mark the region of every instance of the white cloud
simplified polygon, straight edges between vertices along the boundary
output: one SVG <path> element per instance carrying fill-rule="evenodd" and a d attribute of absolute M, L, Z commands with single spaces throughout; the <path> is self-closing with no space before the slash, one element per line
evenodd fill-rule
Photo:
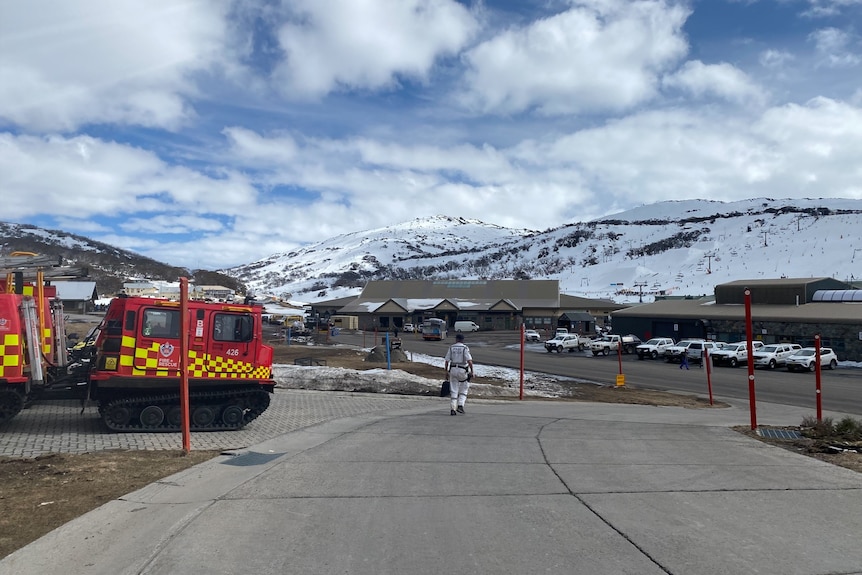
<path fill-rule="evenodd" d="M 543 229 L 662 199 L 859 195 L 862 90 L 851 66 L 859 56 L 858 31 L 814 27 L 811 20 L 779 49 L 761 50 L 769 41 L 735 45 L 731 56 L 692 35 L 700 60 L 689 59 L 685 20 L 701 4 L 668 0 L 556 0 L 525 5 L 447 0 L 269 0 L 186 2 L 129 0 L 77 2 L 37 0 L 4 6 L 0 38 L 0 220 L 24 222 L 51 218 L 75 232 L 113 233 L 97 238 L 173 263 L 211 267 L 244 263 L 311 241 L 443 212 L 511 227 Z M 847 9 L 853 2 L 818 3 L 819 7 Z"/>
<path fill-rule="evenodd" d="M 368 229 L 411 219 L 416 214 L 451 213 L 513 227 L 544 228 L 568 214 L 580 221 L 606 213 L 611 205 L 625 206 L 636 202 L 697 197 L 732 200 L 754 196 L 797 197 L 834 193 L 850 198 L 861 194 L 862 109 L 827 99 L 802 106 L 786 106 L 769 109 L 758 117 L 728 117 L 724 112 L 684 109 L 641 113 L 545 141 L 526 139 L 510 147 L 481 146 L 411 145 L 369 139 L 307 140 L 289 167 L 274 161 L 266 170 L 266 184 L 297 185 L 316 192 L 317 196 L 292 206 L 292 213 L 306 221 L 326 221 L 318 236 L 304 239 L 323 239 L 346 230 L 338 222 L 351 221 L 349 229 Z M 261 158 L 270 156 L 265 146 L 281 147 L 280 138 L 252 138 Z M 277 210 L 267 208 L 260 215 L 274 227 Z M 298 242 L 304 238 L 285 230 L 285 237 Z M 249 149 L 229 152 L 246 158 Z M 817 175 L 814 186 L 809 176 Z"/>
<path fill-rule="evenodd" d="M 850 48 L 854 43 L 859 46 L 859 38 L 853 36 L 849 33 L 835 28 L 823 28 L 811 33 L 808 38 L 815 43 L 817 53 L 820 55 L 824 64 L 833 67 L 853 67 L 862 63 L 862 53 L 853 53 Z"/>
<path fill-rule="evenodd" d="M 687 43 L 682 33 L 682 27 L 690 12 L 685 8 L 662 1 L 626 2 L 573 2 L 573 9 L 535 22 L 526 27 L 509 29 L 469 51 L 464 57 L 469 69 L 466 75 L 467 88 L 461 99 L 465 105 L 478 111 L 511 114 L 535 108 L 545 115 L 628 109 L 655 97 L 659 75 L 673 66 L 687 51 Z"/>
<path fill-rule="evenodd" d="M 681 69 L 664 78 L 663 83 L 665 87 L 676 88 L 684 90 L 699 98 L 710 96 L 717 96 L 727 100 L 742 103 L 748 102 L 761 103 L 765 100 L 765 95 L 760 87 L 755 84 L 746 74 L 734 66 L 727 63 L 712 64 L 708 65 L 696 60 L 687 62 Z"/>
<path fill-rule="evenodd" d="M 54 214 L 61 216 L 73 213 L 81 216 L 186 210 L 196 213 L 231 213 L 252 206 L 257 192 L 242 176 L 228 171 L 217 179 L 184 167 L 167 165 L 152 152 L 87 136 L 77 136 L 72 138 L 23 136 L 0 133 L 0 189 L 4 190 L 2 213 L 4 218 L 15 220 L 39 214 Z"/>
<path fill-rule="evenodd" d="M 217 232 L 223 229 L 223 224 L 217 220 L 205 217 L 189 215 L 182 215 L 163 214 L 146 218 L 131 218 L 120 224 L 119 228 L 126 232 L 142 232 L 160 234 L 183 234 L 200 231 L 211 232 Z"/>
<path fill-rule="evenodd" d="M 250 165 L 262 164 L 267 165 L 290 162 L 295 159 L 298 151 L 296 141 L 288 134 L 280 135 L 273 138 L 264 138 L 252 131 L 241 127 L 227 127 L 222 132 L 228 140 L 232 153 L 237 155 Z"/>
<path fill-rule="evenodd" d="M 803 15 L 816 18 L 835 16 L 841 14 L 843 9 L 849 7 L 862 5 L 862 0 L 808 0 L 809 8 L 803 12 Z"/>
<path fill-rule="evenodd" d="M 175 2 L 171 0 L 89 0 L 85 2 L 68 2 L 64 0 L 31 0 L 5 3 L 0 21 L 0 119 L 32 131 L 72 130 L 85 123 L 116 123 L 175 129 L 194 114 L 182 98 L 196 89 L 189 81 L 190 74 L 208 69 L 222 58 L 226 2 Z"/>
<path fill-rule="evenodd" d="M 325 3 L 315 0 L 296 0 L 288 3 L 294 20 L 282 26 L 278 34 L 279 41 L 286 54 L 286 60 L 276 70 L 275 79 L 283 84 L 283 91 L 287 96 L 320 97 L 332 91 L 344 89 L 378 89 L 392 87 L 401 75 L 424 80 L 438 57 L 456 54 L 477 30 L 477 22 L 467 9 L 453 0 L 333 0 Z"/>
<path fill-rule="evenodd" d="M 761 52 L 758 59 L 760 64 L 765 68 L 774 69 L 781 69 L 788 63 L 794 60 L 795 58 L 792 54 L 786 51 L 770 49 Z"/>
<path fill-rule="evenodd" d="M 539 155 L 546 158 L 549 165 L 576 165 L 586 180 L 593 183 L 595 189 L 608 190 L 599 196 L 604 203 L 619 199 L 620 205 L 629 205 L 642 197 L 653 201 L 668 199 L 704 198 L 720 200 L 734 200 L 752 197 L 805 197 L 835 194 L 841 197 L 862 197 L 862 109 L 827 99 L 817 99 L 804 106 L 790 105 L 770 109 L 754 121 L 729 117 L 721 112 L 685 111 L 644 112 L 591 130 L 584 130 L 563 138 L 541 149 Z"/>

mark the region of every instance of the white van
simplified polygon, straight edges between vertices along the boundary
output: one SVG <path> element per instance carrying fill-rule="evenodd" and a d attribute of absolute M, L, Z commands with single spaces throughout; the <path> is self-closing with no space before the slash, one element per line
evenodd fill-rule
<path fill-rule="evenodd" d="M 470 332 L 474 332 L 479 330 L 480 328 L 477 324 L 471 321 L 456 321 L 454 325 L 454 330 L 457 332 L 463 332 L 465 331 Z"/>

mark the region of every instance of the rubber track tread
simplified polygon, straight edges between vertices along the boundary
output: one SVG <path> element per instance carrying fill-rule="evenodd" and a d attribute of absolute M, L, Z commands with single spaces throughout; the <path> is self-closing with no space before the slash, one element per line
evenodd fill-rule
<path fill-rule="evenodd" d="M 180 405 L 179 393 L 115 399 L 100 405 L 99 410 L 102 420 L 109 430 L 117 432 L 181 432 L 181 426 L 169 426 L 167 415 L 168 409 Z M 195 426 L 190 416 L 190 430 L 195 431 L 227 431 L 240 429 L 256 418 L 268 408 L 270 401 L 270 393 L 263 389 L 238 389 L 200 392 L 191 392 L 189 398 L 192 414 L 194 409 L 202 404 L 212 406 L 219 415 L 226 406 L 234 405 L 233 400 L 243 397 L 250 406 L 239 425 L 227 427 L 216 418 L 210 426 Z M 111 421 L 108 415 L 113 407 L 120 406 L 130 407 L 133 413 L 140 414 L 141 410 L 150 405 L 157 405 L 165 411 L 165 421 L 158 427 L 143 427 L 135 415 L 130 423 L 124 425 Z"/>

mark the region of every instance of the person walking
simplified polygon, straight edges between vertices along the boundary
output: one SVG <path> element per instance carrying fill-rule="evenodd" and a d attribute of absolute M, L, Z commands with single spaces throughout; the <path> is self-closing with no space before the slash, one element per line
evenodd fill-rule
<path fill-rule="evenodd" d="M 684 369 L 689 370 L 688 353 L 684 350 L 681 356 L 680 365 L 680 369 Z"/>
<path fill-rule="evenodd" d="M 449 347 L 445 356 L 445 368 L 450 386 L 450 415 L 454 416 L 458 413 L 465 414 L 464 407 L 473 373 L 473 360 L 469 348 L 464 342 L 464 335 L 459 332 L 456 336 L 456 343 Z"/>

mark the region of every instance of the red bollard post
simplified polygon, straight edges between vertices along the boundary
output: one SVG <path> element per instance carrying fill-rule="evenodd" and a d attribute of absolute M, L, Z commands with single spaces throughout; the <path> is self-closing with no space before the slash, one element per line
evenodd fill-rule
<path fill-rule="evenodd" d="M 746 287 L 744 290 L 745 302 L 746 331 L 747 343 L 747 364 L 748 370 L 749 392 L 751 427 L 754 431 L 757 427 L 755 391 L 754 360 L 753 359 L 753 333 L 751 311 L 751 289 Z"/>
<path fill-rule="evenodd" d="M 708 348 L 705 347 L 703 351 L 703 360 L 706 371 L 707 382 L 709 398 L 709 404 L 714 405 L 712 389 L 711 382 L 711 368 L 709 356 Z"/>
<path fill-rule="evenodd" d="M 618 344 L 618 355 L 619 375 L 623 375 L 622 364 L 622 350 L 623 344 L 621 340 Z"/>
<path fill-rule="evenodd" d="M 190 408 L 188 362 L 189 346 L 189 329 L 190 325 L 188 305 L 188 278 L 181 276 L 180 281 L 180 351 L 179 372 L 180 378 L 181 435 L 183 451 L 186 455 L 191 452 L 190 431 Z"/>
<path fill-rule="evenodd" d="M 522 323 L 520 330 L 520 383 L 519 400 L 523 400 L 524 388 L 524 362 L 525 340 L 525 327 Z"/>
<path fill-rule="evenodd" d="M 820 352 L 821 346 L 821 336 L 819 333 L 815 335 L 815 364 L 816 366 L 815 370 L 816 392 L 816 415 L 818 422 L 822 422 L 822 405 L 821 372 L 821 356 Z"/>

